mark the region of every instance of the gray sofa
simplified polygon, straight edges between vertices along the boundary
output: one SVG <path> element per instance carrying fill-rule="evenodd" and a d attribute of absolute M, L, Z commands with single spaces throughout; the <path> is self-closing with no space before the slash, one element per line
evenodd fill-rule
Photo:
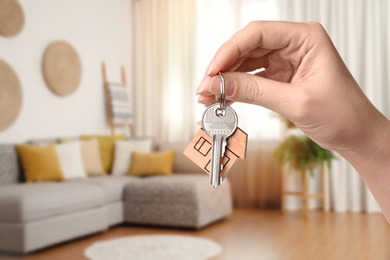
<path fill-rule="evenodd" d="M 186 144 L 160 144 L 161 150 L 175 149 L 174 172 L 172 176 L 137 177 L 125 176 L 114 176 L 90 177 L 86 179 L 60 182 L 22 183 L 20 176 L 20 167 L 14 145 L 0 145 L 0 252 L 23 254 L 65 241 L 105 230 L 112 226 L 122 223 L 133 223 L 147 225 L 157 225 L 198 229 L 225 217 L 232 212 L 232 201 L 229 182 L 226 182 L 217 189 L 213 189 L 208 182 L 208 176 L 182 154 Z"/>

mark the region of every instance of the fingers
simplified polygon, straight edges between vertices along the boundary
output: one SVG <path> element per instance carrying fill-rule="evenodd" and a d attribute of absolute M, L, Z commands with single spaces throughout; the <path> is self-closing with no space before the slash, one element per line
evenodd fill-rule
<path fill-rule="evenodd" d="M 215 96 L 214 95 L 212 96 L 199 96 L 198 101 L 198 102 L 207 106 L 209 106 L 216 103 L 219 103 L 219 99 Z M 233 101 L 228 100 L 224 103 L 230 105 L 234 103 Z"/>
<path fill-rule="evenodd" d="M 275 22 L 255 21 L 257 22 L 252 22 L 234 35 L 227 42 L 222 45 L 209 65 L 206 71 L 206 75 L 211 76 L 215 76 L 221 71 L 228 71 L 239 59 L 248 55 L 255 51 L 257 57 L 263 53 L 266 55 L 269 51 L 285 48 L 293 41 L 294 37 L 306 37 L 305 33 L 303 33 L 305 26 L 304 24 L 295 24 L 288 22 Z M 300 33 L 294 33 L 298 31 Z"/>
<path fill-rule="evenodd" d="M 204 104 L 204 105 L 208 106 L 217 102 L 217 100 L 216 96 L 212 95 L 213 96 L 199 96 L 198 101 L 198 103 Z"/>
<path fill-rule="evenodd" d="M 258 105 L 265 107 L 283 115 L 288 116 L 292 113 L 291 109 L 297 98 L 298 90 L 290 84 L 282 83 L 246 73 L 238 72 L 224 72 L 226 99 L 231 101 L 242 102 Z M 215 103 L 215 98 L 209 94 L 220 96 L 220 79 L 218 75 L 214 77 L 205 77 L 198 90 L 198 94 L 200 94 L 199 102 L 208 105 Z"/>
<path fill-rule="evenodd" d="M 265 49 L 257 48 L 258 49 L 254 50 L 248 54 L 243 57 L 238 58 L 234 63 L 234 64 L 230 66 L 229 71 L 238 71 L 247 72 L 255 70 L 261 68 L 267 68 L 269 62 L 268 58 L 268 54 L 273 52 L 273 51 Z"/>
<path fill-rule="evenodd" d="M 235 68 L 232 68 L 228 71 L 230 71 L 249 72 L 257 69 L 264 68 L 268 68 L 268 60 L 267 56 L 265 56 L 261 58 L 248 58 L 244 61 L 239 64 L 240 65 Z"/>

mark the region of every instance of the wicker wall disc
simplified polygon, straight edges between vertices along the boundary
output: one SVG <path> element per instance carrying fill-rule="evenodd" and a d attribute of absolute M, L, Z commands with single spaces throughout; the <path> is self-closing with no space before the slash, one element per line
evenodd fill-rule
<path fill-rule="evenodd" d="M 81 78 L 81 63 L 78 55 L 76 51 L 69 43 L 62 41 L 56 41 L 48 46 L 44 54 L 42 67 L 45 80 L 50 89 L 56 94 L 60 96 L 66 96 L 74 92 L 78 88 Z"/>
<path fill-rule="evenodd" d="M 14 123 L 20 112 L 22 104 L 22 90 L 17 76 L 11 67 L 6 63 L 2 60 L 0 60 L 0 131 L 4 130 Z"/>
<path fill-rule="evenodd" d="M 5 36 L 13 36 L 17 34 L 22 30 L 24 23 L 24 16 L 23 11 L 19 3 L 15 0 L 0 0 L 0 34 L 4 35 Z"/>

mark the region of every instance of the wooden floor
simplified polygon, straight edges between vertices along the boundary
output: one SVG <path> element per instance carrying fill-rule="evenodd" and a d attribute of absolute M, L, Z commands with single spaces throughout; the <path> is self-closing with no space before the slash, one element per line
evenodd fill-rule
<path fill-rule="evenodd" d="M 390 259 L 390 226 L 381 214 L 343 213 L 323 213 L 319 211 L 309 212 L 309 218 L 305 220 L 300 212 L 288 212 L 283 215 L 278 211 L 269 211 L 236 209 L 232 215 L 226 219 L 198 231 L 178 230 L 127 226 L 118 226 L 107 231 L 37 252 L 21 258 L 13 257 L 0 257 L 0 260 L 83 260 L 87 259 L 83 256 L 84 250 L 94 242 L 108 239 L 134 235 L 157 234 L 177 234 L 208 238 L 214 240 L 224 248 L 222 254 L 212 260 L 241 260 L 276 259 L 319 260 L 324 259 L 338 260 L 359 259 L 380 260 Z"/>

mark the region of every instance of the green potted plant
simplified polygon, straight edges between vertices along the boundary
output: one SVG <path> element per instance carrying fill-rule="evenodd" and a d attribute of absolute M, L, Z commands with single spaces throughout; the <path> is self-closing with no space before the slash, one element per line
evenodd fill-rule
<path fill-rule="evenodd" d="M 313 175 L 313 171 L 316 166 L 321 164 L 325 162 L 330 169 L 332 159 L 336 158 L 332 152 L 321 147 L 309 138 L 305 136 L 300 136 L 292 135 L 285 139 L 273 152 L 273 157 L 278 161 L 280 168 L 287 164 L 291 167 L 304 173 L 309 170 L 312 177 Z"/>

